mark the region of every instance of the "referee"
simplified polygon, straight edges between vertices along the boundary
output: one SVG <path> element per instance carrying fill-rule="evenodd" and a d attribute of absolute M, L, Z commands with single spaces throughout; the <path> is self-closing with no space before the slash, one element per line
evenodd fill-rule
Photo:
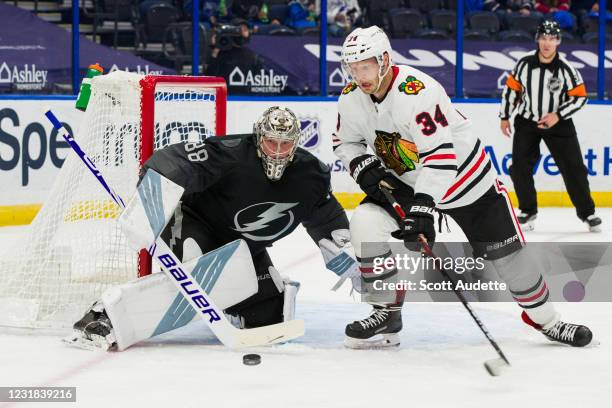
<path fill-rule="evenodd" d="M 517 218 L 524 229 L 532 231 L 537 214 L 537 196 L 534 184 L 533 169 L 540 155 L 540 143 L 543 138 L 560 171 L 569 195 L 579 218 L 588 225 L 590 231 L 597 232 L 601 230 L 601 219 L 595 215 L 595 206 L 591 197 L 586 168 L 584 164 L 576 132 L 571 116 L 585 105 L 587 100 L 586 88 L 579 72 L 557 53 L 557 49 L 561 41 L 561 31 L 558 23 L 554 21 L 544 21 L 538 28 L 536 35 L 537 51 L 520 59 L 509 77 L 503 90 L 500 115 L 502 133 L 510 138 L 510 116 L 516 111 L 514 123 L 515 134 L 513 139 L 512 162 L 510 173 L 519 202 L 520 213 Z"/>

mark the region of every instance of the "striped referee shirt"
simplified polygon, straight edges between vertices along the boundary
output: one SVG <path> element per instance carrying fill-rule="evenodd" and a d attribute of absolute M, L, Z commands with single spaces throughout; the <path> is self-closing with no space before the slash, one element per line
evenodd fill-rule
<path fill-rule="evenodd" d="M 500 116 L 502 120 L 509 119 L 514 110 L 520 115 L 526 119 L 537 122 L 548 113 L 556 112 L 561 120 L 567 119 L 585 105 L 587 101 L 586 89 L 580 73 L 568 63 L 568 61 L 557 53 L 554 59 L 549 64 L 540 63 L 537 51 L 520 59 L 508 79 L 502 93 Z"/>

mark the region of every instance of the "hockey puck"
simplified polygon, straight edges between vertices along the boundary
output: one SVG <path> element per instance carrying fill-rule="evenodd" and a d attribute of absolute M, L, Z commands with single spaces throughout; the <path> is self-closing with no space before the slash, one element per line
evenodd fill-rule
<path fill-rule="evenodd" d="M 248 365 L 256 365 L 260 364 L 261 360 L 261 356 L 257 354 L 247 354 L 243 356 L 243 364 Z"/>

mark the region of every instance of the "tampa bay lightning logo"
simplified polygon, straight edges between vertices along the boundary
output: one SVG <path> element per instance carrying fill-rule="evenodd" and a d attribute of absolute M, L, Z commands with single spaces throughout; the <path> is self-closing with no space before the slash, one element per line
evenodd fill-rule
<path fill-rule="evenodd" d="M 320 121 L 315 118 L 300 118 L 301 131 L 301 135 L 299 143 L 300 146 L 308 150 L 315 149 L 313 148 L 317 147 L 320 141 Z"/>
<path fill-rule="evenodd" d="M 273 240 L 280 236 L 292 227 L 295 220 L 293 212 L 289 210 L 299 204 L 297 203 L 288 203 L 262 202 L 247 207 L 237 212 L 234 217 L 234 230 L 242 234 L 244 237 L 254 241 L 268 241 Z"/>

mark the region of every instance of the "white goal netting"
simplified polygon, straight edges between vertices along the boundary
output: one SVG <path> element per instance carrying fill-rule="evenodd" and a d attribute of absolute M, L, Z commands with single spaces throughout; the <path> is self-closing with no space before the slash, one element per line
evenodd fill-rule
<path fill-rule="evenodd" d="M 138 276 L 138 254 L 130 251 L 115 221 L 120 211 L 75 153 L 71 151 L 58 174 L 47 200 L 23 236 L 5 253 L 0 256 L 0 326 L 57 329 L 69 328 L 100 295 L 108 287 L 134 279 Z M 216 100 L 218 89 L 205 81 L 173 82 L 153 81 L 154 92 L 148 97 L 142 93 L 141 75 L 118 71 L 110 74 L 97 77 L 92 81 L 92 93 L 88 108 L 74 137 L 85 153 L 91 157 L 111 187 L 127 202 L 136 187 L 143 148 L 148 142 L 156 149 L 181 141 L 198 141 L 215 133 L 217 121 L 226 119 L 218 116 Z M 153 114 L 153 131 L 147 131 L 142 119 Z"/>

